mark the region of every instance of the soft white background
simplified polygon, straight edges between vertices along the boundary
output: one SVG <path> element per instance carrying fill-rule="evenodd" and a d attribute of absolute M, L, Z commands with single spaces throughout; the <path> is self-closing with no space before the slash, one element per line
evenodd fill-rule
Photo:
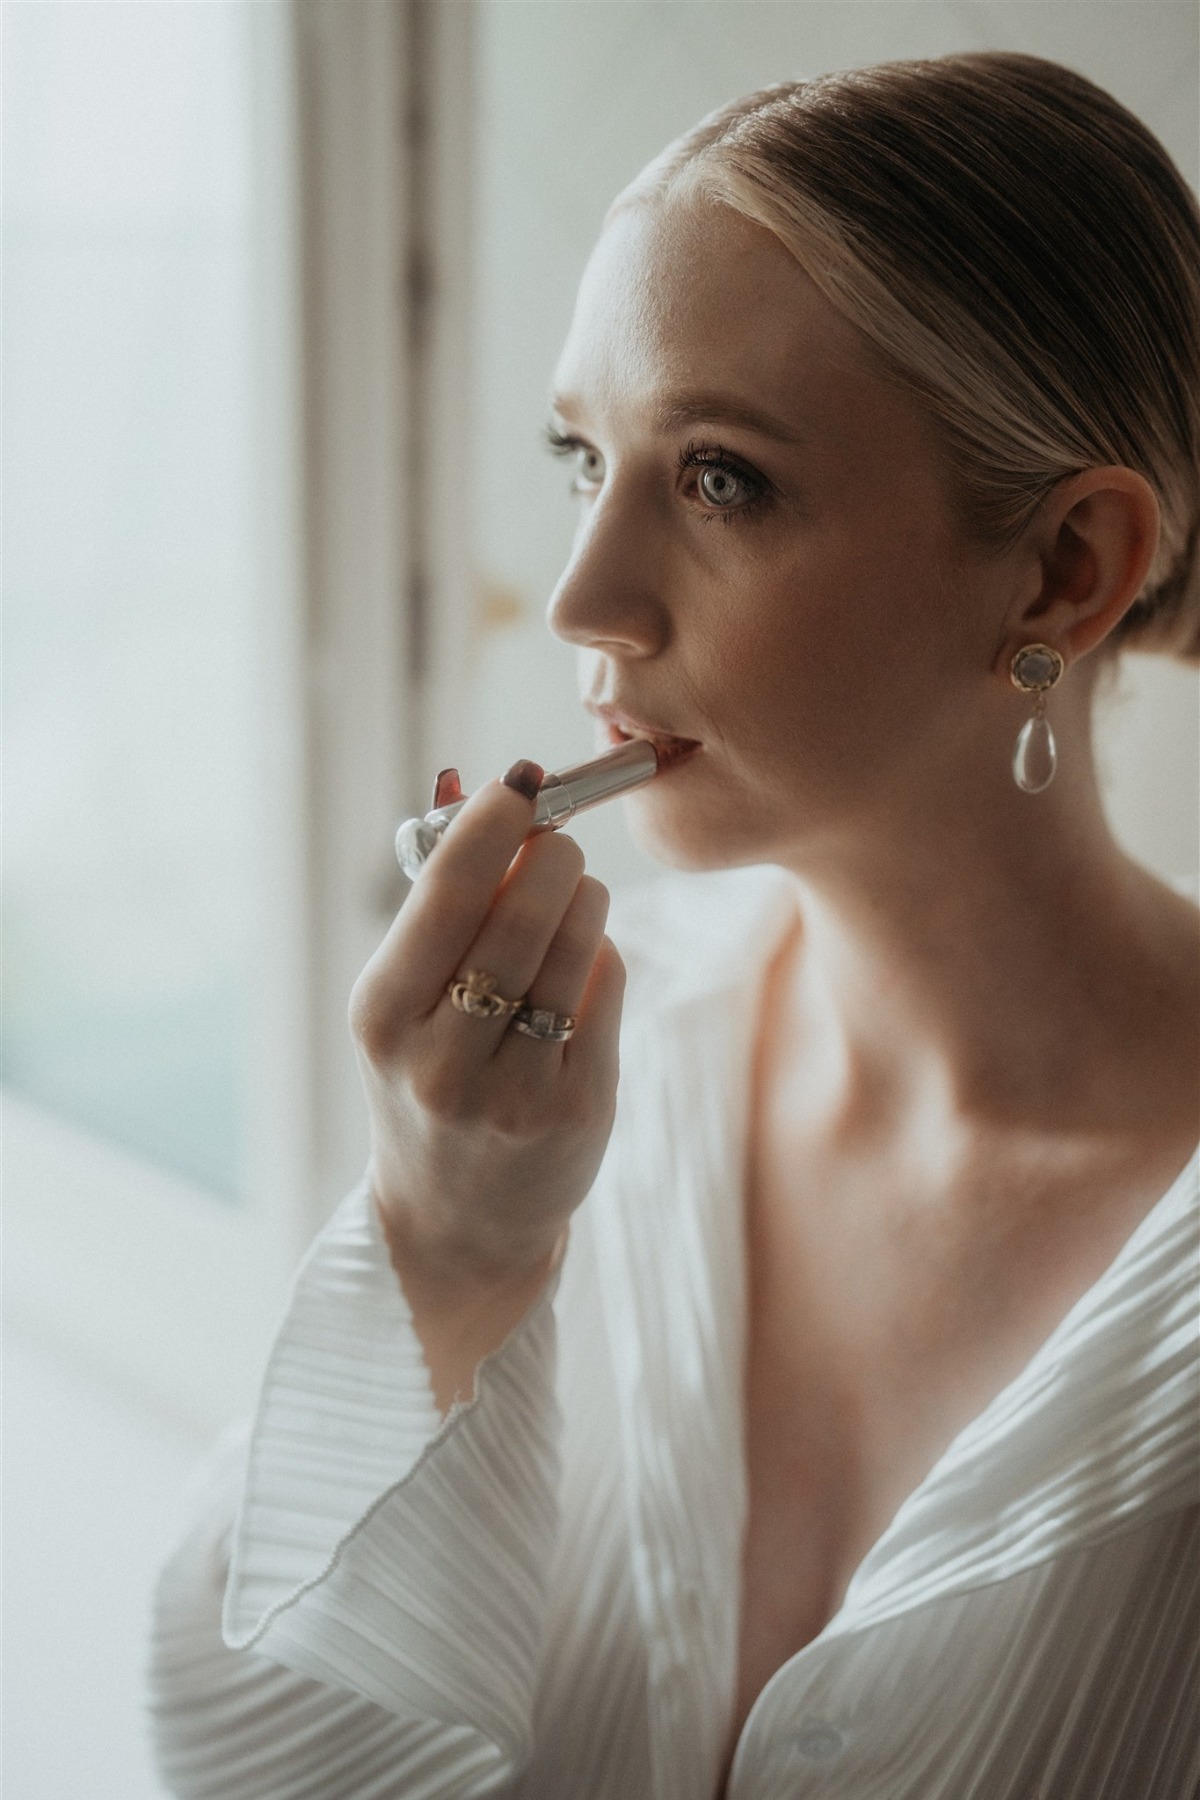
<path fill-rule="evenodd" d="M 569 543 L 570 515 L 562 474 L 539 446 L 545 389 L 582 263 L 608 199 L 665 140 L 721 100 L 767 81 L 853 63 L 985 46 L 1022 48 L 1066 60 L 1111 88 L 1159 131 L 1192 181 L 1197 177 L 1197 21 L 1192 5 L 1074 0 L 1003 4 L 909 4 L 907 0 L 765 0 L 493 0 L 481 8 L 479 106 L 469 122 L 478 184 L 473 356 L 476 420 L 462 451 L 462 515 L 476 547 L 480 608 L 470 678 L 476 708 L 472 741 L 444 747 L 471 784 L 526 753 L 550 764 L 572 760 L 591 740 L 576 707 L 571 653 L 549 640 L 539 618 Z M 140 1720 L 140 1669 L 149 1583 L 172 1529 L 176 1494 L 200 1441 L 48 1346 L 20 1338 L 7 1348 L 5 1441 L 6 1534 L 4 1792 L 8 1800 L 147 1800 L 156 1793 Z M 1135 670 L 1104 739 L 1114 814 L 1125 837 L 1148 857 L 1184 873 L 1196 863 L 1195 683 L 1184 673 L 1146 665 Z M 585 821 L 580 833 L 593 864 L 615 885 L 642 872 L 612 807 Z"/>

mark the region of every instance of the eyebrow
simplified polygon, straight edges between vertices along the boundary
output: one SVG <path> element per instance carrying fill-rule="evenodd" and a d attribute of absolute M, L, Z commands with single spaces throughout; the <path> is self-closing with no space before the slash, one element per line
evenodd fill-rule
<path fill-rule="evenodd" d="M 803 444 L 810 442 L 810 435 L 796 422 L 743 402 L 734 396 L 698 391 L 665 394 L 659 397 L 654 408 L 654 423 L 658 432 L 664 435 L 703 421 L 719 422 L 737 425 L 785 443 Z M 551 397 L 551 408 L 568 419 L 579 406 L 573 396 L 556 394 Z"/>

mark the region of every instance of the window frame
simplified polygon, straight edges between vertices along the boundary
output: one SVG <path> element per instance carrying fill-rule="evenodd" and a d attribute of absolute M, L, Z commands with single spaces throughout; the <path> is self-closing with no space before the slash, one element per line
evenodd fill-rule
<path fill-rule="evenodd" d="M 255 449 L 263 530 L 259 662 L 262 726 L 257 982 L 248 1056 L 249 1146 L 245 1196 L 234 1204 L 60 1118 L 11 1089 L 4 1093 L 5 1304 L 9 1322 L 88 1360 L 165 1413 L 208 1432 L 251 1405 L 297 1263 L 315 1232 L 366 1165 L 367 1122 L 345 1014 L 349 990 L 406 891 L 390 848 L 397 820 L 425 803 L 427 744 L 453 730 L 455 653 L 470 603 L 470 553 L 446 495 L 456 427 L 466 415 L 466 244 L 469 155 L 451 144 L 451 122 L 470 77 L 471 4 L 442 9 L 423 0 L 284 0 L 250 6 L 259 258 L 255 284 L 263 430 Z"/>

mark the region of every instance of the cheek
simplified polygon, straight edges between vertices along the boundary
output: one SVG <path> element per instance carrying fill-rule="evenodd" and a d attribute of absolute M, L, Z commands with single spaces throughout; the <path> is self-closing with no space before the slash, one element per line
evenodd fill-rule
<path fill-rule="evenodd" d="M 939 687 L 955 658 L 953 602 L 948 601 L 945 548 L 911 527 L 886 541 L 851 533 L 812 540 L 783 566 L 765 567 L 739 584 L 738 599 L 710 614 L 703 647 L 712 717 L 731 748 L 770 762 L 802 757 L 815 777 L 819 766 L 859 762 L 867 748 L 899 751 L 937 697 Z"/>

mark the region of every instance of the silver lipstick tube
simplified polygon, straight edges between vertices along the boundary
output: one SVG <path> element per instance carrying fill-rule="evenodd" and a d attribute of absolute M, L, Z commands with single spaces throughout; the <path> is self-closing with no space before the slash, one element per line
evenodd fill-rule
<path fill-rule="evenodd" d="M 647 784 L 659 771 L 658 753 L 651 741 L 633 738 L 598 757 L 545 776 L 536 801 L 531 831 L 555 830 L 579 812 Z M 467 802 L 463 800 L 431 811 L 422 818 L 409 819 L 398 827 L 395 842 L 396 857 L 405 874 L 414 879 L 452 820 Z"/>

